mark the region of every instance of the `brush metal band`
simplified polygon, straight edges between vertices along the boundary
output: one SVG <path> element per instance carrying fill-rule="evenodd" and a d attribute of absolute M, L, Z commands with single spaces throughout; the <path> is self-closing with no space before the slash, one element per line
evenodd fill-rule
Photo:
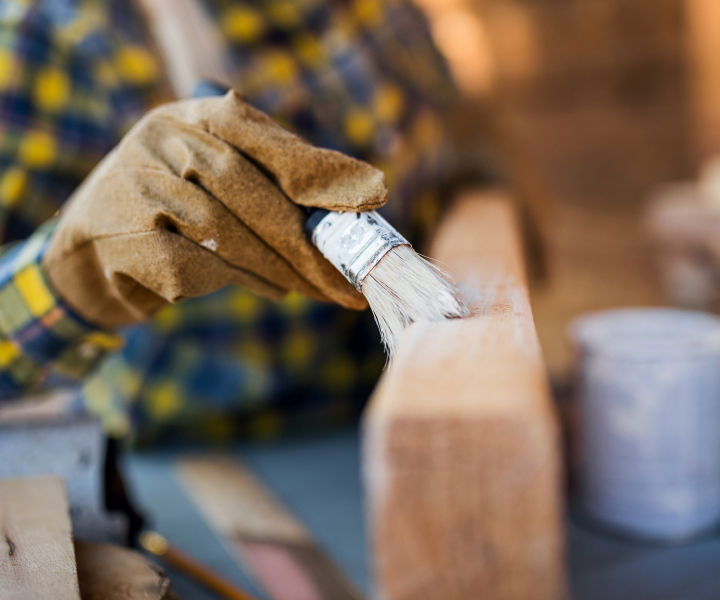
<path fill-rule="evenodd" d="M 398 232 L 376 211 L 360 213 L 340 213 L 330 211 L 316 226 L 312 235 L 312 241 L 324 256 L 360 291 L 363 282 L 372 269 L 392 248 L 402 245 L 410 245 L 408 241 Z"/>

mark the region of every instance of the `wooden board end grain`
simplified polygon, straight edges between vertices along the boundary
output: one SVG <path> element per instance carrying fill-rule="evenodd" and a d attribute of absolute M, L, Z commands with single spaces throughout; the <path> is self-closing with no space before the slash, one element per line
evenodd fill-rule
<path fill-rule="evenodd" d="M 512 203 L 500 193 L 469 193 L 457 202 L 441 224 L 431 254 L 442 262 L 472 300 L 471 318 L 434 324 L 415 324 L 406 331 L 394 363 L 387 369 L 372 399 L 364 420 L 364 464 L 377 593 L 382 600 L 491 598 L 495 600 L 557 600 L 565 595 L 564 549 L 558 432 L 528 298 L 520 238 Z"/>
<path fill-rule="evenodd" d="M 63 482 L 58 478 L 48 477 L 0 480 L 0 597 L 4 600 L 80 600 L 79 590 L 68 505 Z"/>

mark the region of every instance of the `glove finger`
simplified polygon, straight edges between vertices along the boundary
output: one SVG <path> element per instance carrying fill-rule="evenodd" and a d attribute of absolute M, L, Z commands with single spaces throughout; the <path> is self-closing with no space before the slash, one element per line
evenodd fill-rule
<path fill-rule="evenodd" d="M 241 210 L 239 218 L 212 194 L 212 190 L 164 173 L 154 172 L 145 175 L 155 180 L 159 189 L 175 188 L 172 194 L 162 193 L 161 197 L 153 199 L 146 198 L 144 205 L 138 212 L 146 212 L 148 220 L 161 218 L 166 221 L 165 226 L 169 226 L 180 234 L 214 253 L 231 265 L 253 273 L 282 289 L 295 291 L 317 300 L 332 301 L 337 295 L 342 303 L 348 304 L 344 296 L 350 295 L 353 307 L 359 303 L 355 299 L 356 292 L 337 271 L 330 266 L 329 273 L 330 279 L 314 283 L 311 268 L 309 277 L 306 261 L 298 262 L 292 251 L 282 252 L 292 240 L 293 235 L 277 239 L 272 235 L 277 229 L 277 222 L 261 233 L 246 224 L 248 210 Z M 258 223 L 265 223 L 278 211 L 266 210 L 257 211 L 258 216 L 263 215 Z M 303 220 L 302 212 L 282 198 L 280 206 L 290 209 Z M 246 205 L 252 207 L 268 204 L 253 194 L 256 200 Z M 320 256 L 312 256 L 319 262 L 325 260 Z M 301 228 L 295 235 L 305 236 Z M 189 167 L 185 172 L 186 177 L 192 173 Z M 348 289 L 339 292 L 334 291 L 339 287 Z"/>
<path fill-rule="evenodd" d="M 185 138 L 186 161 L 181 173 L 182 177 L 198 186 L 217 201 L 216 212 L 224 207 L 263 243 L 293 267 L 293 273 L 303 278 L 304 286 L 297 281 L 292 288 L 316 299 L 333 301 L 349 308 L 362 309 L 367 306 L 364 297 L 324 258 L 307 237 L 304 227 L 307 216 L 304 211 L 295 206 L 258 169 L 231 146 L 205 133 L 208 139 L 199 137 Z M 242 244 L 233 244 L 230 238 L 228 246 L 252 257 L 251 248 Z M 227 259 L 234 263 L 240 259 L 238 254 Z M 219 224 L 212 227 L 219 232 L 224 227 Z M 196 214 L 197 227 L 203 226 Z M 212 216 L 202 217 L 209 223 Z M 282 281 L 290 281 L 283 276 Z"/>
<path fill-rule="evenodd" d="M 233 146 L 202 129 L 179 119 L 178 105 L 201 102 L 218 102 L 221 98 L 171 104 L 152 112 L 117 149 L 117 163 L 144 170 L 144 179 L 153 170 L 174 174 L 177 181 L 184 180 L 198 190 L 202 189 L 228 208 L 230 212 L 292 266 L 295 272 L 307 281 L 307 285 L 298 284 L 294 289 L 314 299 L 336 302 L 348 308 L 361 309 L 366 307 L 366 301 L 319 252 L 308 239 L 304 231 L 306 214 L 285 197 L 284 193 Z M 162 193 L 166 199 L 176 197 L 185 202 L 184 194 L 193 194 L 184 187 L 182 192 L 175 190 Z M 147 195 L 147 191 L 142 189 L 132 195 L 143 197 Z M 214 233 L 218 236 L 223 227 L 219 226 Z M 231 243 L 222 247 L 234 247 Z M 237 255 L 231 261 L 238 261 Z"/>
<path fill-rule="evenodd" d="M 232 90 L 223 97 L 190 100 L 168 106 L 168 112 L 186 121 L 200 126 L 214 136 L 226 141 L 261 167 L 292 201 L 300 205 L 339 211 L 362 211 L 375 209 L 386 203 L 388 193 L 383 172 L 368 164 L 335 151 L 316 147 L 277 124 L 265 114 L 242 101 L 238 93 Z"/>
<path fill-rule="evenodd" d="M 269 298 L 279 299 L 285 291 L 250 273 L 232 267 L 218 257 L 183 237 L 168 231 L 133 232 L 93 239 L 64 256 L 54 254 L 45 256 L 42 263 L 51 275 L 53 282 L 76 283 L 65 287 L 64 299 L 90 322 L 102 327 L 111 329 L 143 321 L 168 302 L 175 302 L 184 298 L 203 295 L 230 284 L 240 285 Z M 100 271 L 96 268 L 99 263 L 104 267 Z"/>
<path fill-rule="evenodd" d="M 183 236 L 217 255 L 232 266 L 248 271 L 282 289 L 296 291 L 315 299 L 329 302 L 331 298 L 308 280 L 301 271 L 234 215 L 229 209 L 200 186 L 165 170 L 137 167 L 107 172 L 103 179 L 103 185 L 114 189 L 114 196 L 123 199 L 122 203 L 90 203 L 83 208 L 86 222 L 93 223 L 95 237 L 107 237 L 130 233 L 170 230 Z M 188 166 L 184 173 L 190 177 L 194 169 Z M 297 211 L 287 200 L 283 199 L 283 204 Z M 142 256 L 137 261 L 155 258 Z M 89 190 L 90 198 L 98 195 Z"/>
<path fill-rule="evenodd" d="M 138 293 L 132 286 L 137 286 L 169 302 L 177 302 L 184 299 L 204 295 L 231 284 L 243 286 L 261 295 L 276 299 L 282 297 L 287 291 L 250 272 L 230 265 L 218 256 L 180 235 L 167 231 L 148 232 L 115 236 L 94 241 L 97 256 L 109 266 L 106 276 L 115 285 L 116 295 L 132 300 L 133 296 Z M 144 256 L 153 256 L 153 261 L 136 261 L 131 253 L 122 251 L 132 244 L 134 251 Z"/>

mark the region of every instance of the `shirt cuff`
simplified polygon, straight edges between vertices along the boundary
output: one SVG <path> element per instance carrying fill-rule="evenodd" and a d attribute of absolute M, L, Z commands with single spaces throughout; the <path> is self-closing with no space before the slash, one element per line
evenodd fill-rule
<path fill-rule="evenodd" d="M 53 288 L 41 264 L 42 258 L 55 228 L 56 222 L 52 221 L 39 228 L 29 239 L 3 249 L 0 255 L 0 398 L 8 398 L 27 391 L 78 383 L 107 353 L 122 347 L 122 337 L 103 331 L 88 323 L 63 301 Z"/>

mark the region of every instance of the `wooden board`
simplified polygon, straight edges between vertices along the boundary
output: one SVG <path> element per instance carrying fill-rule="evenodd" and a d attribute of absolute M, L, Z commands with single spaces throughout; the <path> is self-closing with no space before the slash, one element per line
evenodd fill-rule
<path fill-rule="evenodd" d="M 49 477 L 0 480 L 0 597 L 4 600 L 75 600 L 80 598 L 68 506 L 64 485 L 60 479 Z"/>
<path fill-rule="evenodd" d="M 289 513 L 267 488 L 262 485 L 253 474 L 233 458 L 222 456 L 184 458 L 178 463 L 178 470 L 181 480 L 203 515 L 263 587 L 272 600 L 359 600 L 361 595 L 332 562 L 325 552 L 316 545 L 305 527 Z"/>
<path fill-rule="evenodd" d="M 75 548 L 79 581 L 82 600 L 179 600 L 170 587 L 170 583 L 163 570 L 152 563 L 139 553 L 122 547 L 103 543 L 75 542 Z"/>
<path fill-rule="evenodd" d="M 444 219 L 430 254 L 443 262 L 472 300 L 472 318 L 433 324 L 415 324 L 406 331 L 395 361 L 384 375 L 372 399 L 364 423 L 364 463 L 377 593 L 386 600 L 491 598 L 495 600 L 556 600 L 565 594 L 565 585 L 560 468 L 557 429 L 528 299 L 519 233 L 512 205 L 502 194 L 466 194 Z"/>

